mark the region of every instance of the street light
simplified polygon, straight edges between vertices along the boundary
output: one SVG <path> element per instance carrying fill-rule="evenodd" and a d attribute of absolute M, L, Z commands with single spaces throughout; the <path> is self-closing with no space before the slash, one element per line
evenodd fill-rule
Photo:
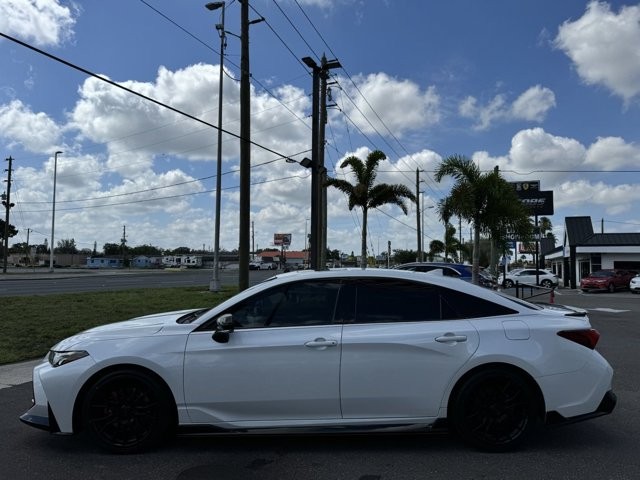
<path fill-rule="evenodd" d="M 222 158 L 222 120 L 223 76 L 224 72 L 223 68 L 224 54 L 226 39 L 224 26 L 225 20 L 225 1 L 220 2 L 211 2 L 204 5 L 208 10 L 213 11 L 221 8 L 221 23 L 216 25 L 216 29 L 219 33 L 220 41 L 219 75 L 218 122 L 217 164 L 216 173 L 216 196 L 214 246 L 214 268 L 213 277 L 210 283 L 209 290 L 213 292 L 220 292 L 219 264 L 220 248 L 220 225 L 221 203 L 221 182 L 222 170 L 221 166 Z"/>
<path fill-rule="evenodd" d="M 51 240 L 50 247 L 49 272 L 53 273 L 54 269 L 53 265 L 54 259 L 54 239 L 55 217 L 56 188 L 57 176 L 57 161 L 58 155 L 64 153 L 61 151 L 56 151 L 54 155 L 54 168 L 53 189 L 52 212 Z"/>

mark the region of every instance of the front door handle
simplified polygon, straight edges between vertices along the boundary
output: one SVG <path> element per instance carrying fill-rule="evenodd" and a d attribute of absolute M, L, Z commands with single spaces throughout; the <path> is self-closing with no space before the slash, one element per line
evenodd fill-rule
<path fill-rule="evenodd" d="M 322 350 L 326 349 L 328 347 L 332 347 L 337 346 L 338 342 L 335 340 L 327 340 L 323 338 L 316 338 L 315 340 L 306 342 L 305 346 Z"/>
<path fill-rule="evenodd" d="M 436 341 L 440 343 L 451 343 L 464 342 L 468 339 L 466 335 L 456 335 L 452 333 L 446 333 L 445 335 L 441 336 L 435 338 Z"/>

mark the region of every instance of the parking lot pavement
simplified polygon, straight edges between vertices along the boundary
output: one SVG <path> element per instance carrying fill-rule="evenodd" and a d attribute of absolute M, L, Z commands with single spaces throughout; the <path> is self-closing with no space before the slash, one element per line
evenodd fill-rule
<path fill-rule="evenodd" d="M 30 382 L 32 378 L 32 372 L 35 365 L 41 362 L 41 360 L 33 360 L 31 361 L 2 365 L 0 365 L 0 389 L 6 388 Z"/>

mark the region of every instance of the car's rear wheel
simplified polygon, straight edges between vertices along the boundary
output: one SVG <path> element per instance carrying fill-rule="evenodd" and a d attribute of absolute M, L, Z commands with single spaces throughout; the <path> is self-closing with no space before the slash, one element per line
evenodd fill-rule
<path fill-rule="evenodd" d="M 538 404 L 533 390 L 523 375 L 506 368 L 494 368 L 478 372 L 465 380 L 451 404 L 450 419 L 455 430 L 466 443 L 486 451 L 503 451 L 510 450 L 521 444 L 536 425 L 538 418 Z"/>
<path fill-rule="evenodd" d="M 614 293 L 616 289 L 615 290 L 615 285 L 612 283 L 611 282 L 608 286 L 608 290 L 610 293 Z"/>
<path fill-rule="evenodd" d="M 88 432 L 99 444 L 116 453 L 131 453 L 147 449 L 156 445 L 165 437 L 174 421 L 174 417 L 171 413 L 170 402 L 167 395 L 159 382 L 147 375 L 133 370 L 124 370 L 110 373 L 97 381 L 88 391 L 84 400 L 82 413 L 83 425 Z"/>

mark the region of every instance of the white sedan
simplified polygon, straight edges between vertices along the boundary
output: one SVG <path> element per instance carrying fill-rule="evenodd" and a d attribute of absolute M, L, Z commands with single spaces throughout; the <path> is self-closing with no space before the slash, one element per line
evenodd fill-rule
<path fill-rule="evenodd" d="M 68 434 L 82 432 L 112 451 L 124 453 L 150 448 L 173 432 L 325 431 L 350 432 L 449 427 L 471 446 L 498 452 L 518 446 L 537 425 L 581 420 L 611 413 L 617 401 L 611 389 L 613 370 L 595 348 L 599 335 L 583 312 L 551 306 L 541 307 L 455 279 L 404 270 L 345 270 L 293 272 L 272 277 L 213 308 L 156 314 L 86 330 L 55 345 L 33 374 L 34 404 L 21 418 L 24 423 L 56 433 Z"/>

